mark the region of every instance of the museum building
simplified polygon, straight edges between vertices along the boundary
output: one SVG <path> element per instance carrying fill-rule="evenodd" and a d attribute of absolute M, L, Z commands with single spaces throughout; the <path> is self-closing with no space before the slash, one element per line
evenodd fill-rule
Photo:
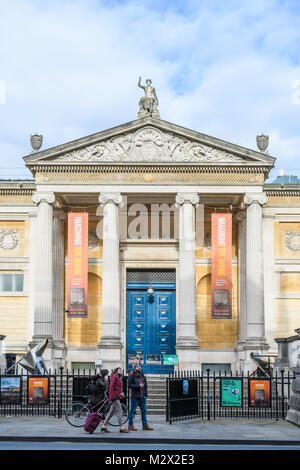
<path fill-rule="evenodd" d="M 110 369 L 119 365 L 128 371 L 139 354 L 146 374 L 160 374 L 163 355 L 178 355 L 179 369 L 246 371 L 253 368 L 249 353 L 271 354 L 277 352 L 276 338 L 291 336 L 299 326 L 300 296 L 300 181 L 292 182 L 278 179 L 270 183 L 265 182 L 276 161 L 266 151 L 266 135 L 257 139 L 261 150 L 253 150 L 161 120 L 154 99 L 145 89 L 145 101 L 141 101 L 137 120 L 41 151 L 41 136 L 32 136 L 33 151 L 23 159 L 34 180 L 0 181 L 0 333 L 6 337 L 1 348 L 6 356 L 18 360 L 32 345 L 49 338 L 48 347 L 44 354 L 48 367 L 87 370 L 99 366 Z M 70 223 L 83 214 L 86 222 L 86 284 L 83 290 L 70 289 L 71 276 Z M 227 288 L 217 282 L 214 274 L 215 250 L 218 245 L 211 231 L 219 231 L 218 214 L 227 224 Z M 76 303 L 85 305 L 85 310 L 71 309 Z M 173 366 L 165 366 L 164 373 L 173 370 Z"/>

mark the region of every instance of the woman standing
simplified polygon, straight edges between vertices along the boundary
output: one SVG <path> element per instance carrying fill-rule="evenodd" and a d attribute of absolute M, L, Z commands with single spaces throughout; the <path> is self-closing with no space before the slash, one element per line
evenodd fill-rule
<path fill-rule="evenodd" d="M 104 399 L 106 390 L 108 389 L 108 370 L 104 369 L 100 371 L 100 374 L 98 374 L 94 377 L 94 381 L 95 387 L 94 393 L 90 394 L 90 395 L 89 399 L 93 406 L 97 405 L 98 404 Z"/>
<path fill-rule="evenodd" d="M 114 373 L 110 380 L 109 389 L 109 398 L 112 402 L 110 409 L 106 417 L 102 427 L 100 431 L 107 432 L 111 432 L 107 428 L 107 424 L 110 419 L 114 413 L 117 413 L 120 428 L 120 432 L 125 433 L 129 432 L 122 424 L 122 409 L 120 399 L 124 397 L 123 388 L 123 383 L 121 378 L 122 374 L 122 369 L 119 367 L 114 370 Z"/>

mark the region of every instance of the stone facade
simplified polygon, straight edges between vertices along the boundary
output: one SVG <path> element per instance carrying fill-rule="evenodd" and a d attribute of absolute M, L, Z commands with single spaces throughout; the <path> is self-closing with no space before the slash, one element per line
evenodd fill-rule
<path fill-rule="evenodd" d="M 127 309 L 126 304 L 126 273 L 128 269 L 176 269 L 176 346 L 180 367 L 196 369 L 205 364 L 229 364 L 232 370 L 247 370 L 252 367 L 249 357 L 251 352 L 277 352 L 276 337 L 287 336 L 299 327 L 300 287 L 300 212 L 299 208 L 300 188 L 276 187 L 263 183 L 274 164 L 273 158 L 261 152 L 254 151 L 151 117 L 146 117 L 48 150 L 33 152 L 23 159 L 35 178 L 32 182 L 2 182 L 0 186 L 0 274 L 23 273 L 23 289 L 0 292 L 0 328 L 5 336 L 4 352 L 21 355 L 28 345 L 49 337 L 48 367 L 58 367 L 62 364 L 70 369 L 74 363 L 93 364 L 100 359 L 108 369 L 117 365 L 126 366 Z M 72 210 L 89 212 L 88 318 L 67 318 L 67 213 Z M 211 319 L 211 214 L 215 211 L 233 212 L 232 248 L 232 319 Z M 169 233 L 154 229 L 152 209 L 162 224 L 159 208 L 163 203 L 172 208 Z M 203 241 L 198 244 L 195 218 L 200 204 L 203 208 Z M 133 227 L 138 235 L 134 238 L 129 235 Z M 137 222 L 143 210 L 148 215 Z"/>

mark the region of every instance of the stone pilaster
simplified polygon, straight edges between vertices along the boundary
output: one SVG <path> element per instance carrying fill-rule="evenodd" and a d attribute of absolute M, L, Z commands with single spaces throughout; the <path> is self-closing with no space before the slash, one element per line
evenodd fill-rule
<path fill-rule="evenodd" d="M 62 210 L 54 210 L 53 225 L 53 337 L 55 352 L 55 360 L 57 368 L 64 363 L 66 351 L 66 346 L 64 338 L 64 281 L 65 267 L 64 244 L 64 230 L 66 215 Z"/>
<path fill-rule="evenodd" d="M 268 350 L 269 347 L 265 338 L 264 303 L 263 266 L 262 221 L 262 207 L 266 202 L 267 199 L 265 193 L 251 194 L 245 194 L 244 201 L 247 208 L 246 211 L 246 298 L 247 314 L 245 348 L 247 352 L 245 359 L 245 369 L 253 368 L 253 363 L 249 358 L 250 352 L 258 352 L 262 353 Z"/>
<path fill-rule="evenodd" d="M 246 215 L 245 211 L 240 210 L 235 216 L 235 220 L 238 224 L 238 326 L 239 324 L 238 340 L 236 345 L 236 349 L 238 353 L 238 369 L 243 369 L 244 357 L 244 350 L 246 334 L 246 263 Z M 242 351 L 242 354 L 239 353 Z"/>
<path fill-rule="evenodd" d="M 52 205 L 55 201 L 55 197 L 54 193 L 40 193 L 38 192 L 33 195 L 33 202 L 38 205 L 36 222 L 35 227 L 35 286 L 34 309 L 34 331 L 33 342 L 38 342 L 48 338 L 53 338 L 53 246 L 53 209 Z"/>
<path fill-rule="evenodd" d="M 120 193 L 102 193 L 99 197 L 99 202 L 103 207 L 103 269 L 102 292 L 102 335 L 101 340 L 98 346 L 100 350 L 100 359 L 102 359 L 103 367 L 110 369 L 121 365 L 121 351 L 123 346 L 121 342 L 120 323 L 120 273 L 119 250 L 119 230 L 118 226 L 119 214 L 119 206 L 122 205 L 122 197 Z"/>
<path fill-rule="evenodd" d="M 178 286 L 179 308 L 177 334 L 176 349 L 179 359 L 180 368 L 199 368 L 199 346 L 196 329 L 196 279 L 195 256 L 195 206 L 199 201 L 199 197 L 197 193 L 178 193 L 176 197 L 176 204 L 179 209 L 179 265 Z"/>

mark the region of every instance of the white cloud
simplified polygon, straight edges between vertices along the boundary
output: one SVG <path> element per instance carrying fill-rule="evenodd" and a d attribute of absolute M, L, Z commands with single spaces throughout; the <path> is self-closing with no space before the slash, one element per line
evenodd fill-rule
<path fill-rule="evenodd" d="M 256 134 L 262 132 L 270 134 L 270 154 L 277 157 L 276 165 L 280 167 L 296 167 L 298 158 L 300 104 L 292 103 L 293 82 L 300 80 L 299 29 L 300 10 L 287 1 L 270 0 L 247 2 L 227 1 L 197 2 L 188 0 L 183 8 L 180 2 L 131 1 L 111 2 L 92 0 L 16 0 L 1 5 L 1 40 L 0 79 L 6 83 L 6 104 L 0 106 L 0 166 L 9 162 L 13 165 L 23 165 L 22 156 L 30 152 L 29 135 L 37 131 L 44 135 L 43 149 L 136 119 L 140 92 L 137 86 L 138 77 L 151 78 L 157 90 L 161 118 L 227 140 L 256 149 Z"/>

